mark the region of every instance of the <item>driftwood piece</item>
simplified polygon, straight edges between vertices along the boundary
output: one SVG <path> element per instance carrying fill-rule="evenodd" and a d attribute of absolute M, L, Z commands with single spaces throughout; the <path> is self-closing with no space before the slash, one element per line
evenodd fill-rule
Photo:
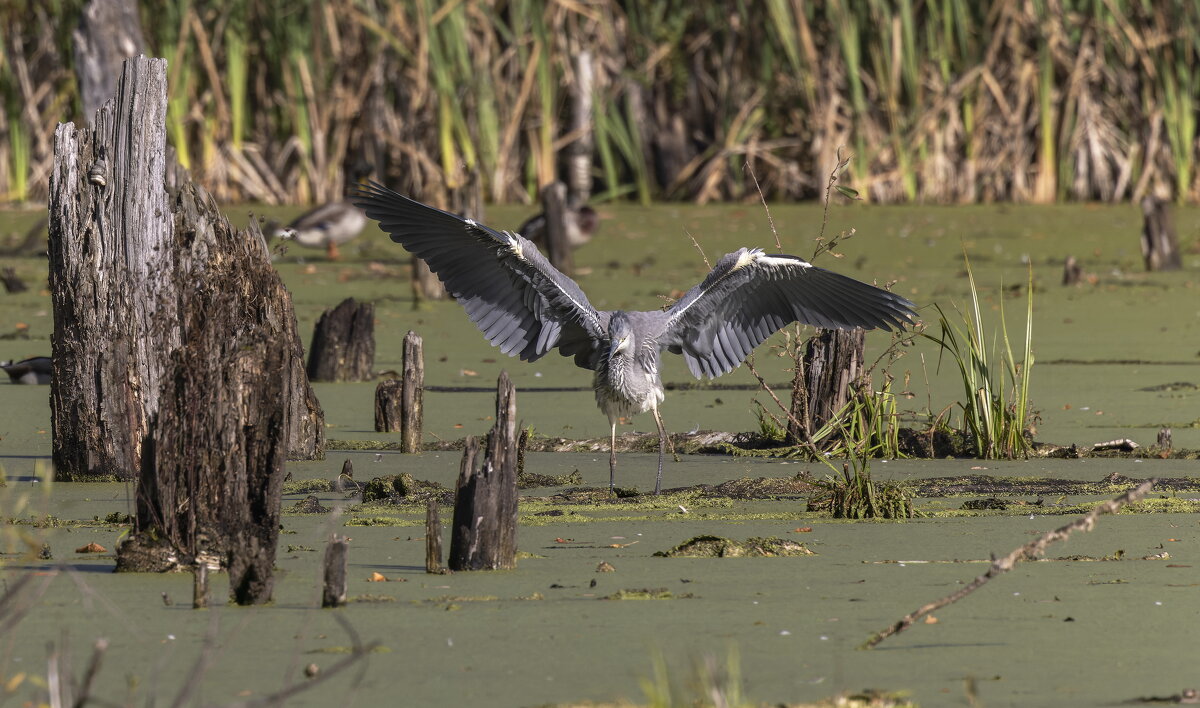
<path fill-rule="evenodd" d="M 80 95 L 86 120 L 91 123 L 96 112 L 116 91 L 118 78 L 121 74 L 123 61 L 143 53 L 146 45 L 140 22 L 136 0 L 91 0 L 83 7 L 78 28 L 72 33 L 75 64 Z"/>
<path fill-rule="evenodd" d="M 323 588 L 322 607 L 338 607 L 346 603 L 347 589 L 348 543 L 344 536 L 334 534 L 326 548 L 323 564 Z"/>
<path fill-rule="evenodd" d="M 544 233 L 547 257 L 553 266 L 568 276 L 573 274 L 573 256 L 568 237 L 566 193 L 566 186 L 560 182 L 553 182 L 542 189 L 541 197 L 545 222 Z"/>
<path fill-rule="evenodd" d="M 426 530 L 426 573 L 443 573 L 442 562 L 442 534 L 439 514 L 438 501 L 432 498 L 427 501 Z"/>
<path fill-rule="evenodd" d="M 1141 202 L 1144 220 L 1141 242 L 1142 253 L 1146 270 L 1151 271 L 1179 270 L 1182 266 L 1181 255 L 1172 221 L 1168 202 L 1148 193 Z"/>
<path fill-rule="evenodd" d="M 806 441 L 842 410 L 852 395 L 851 384 L 862 376 L 865 341 L 865 332 L 857 330 L 821 330 L 808 341 L 801 368 L 795 373 L 787 436 L 794 442 Z"/>
<path fill-rule="evenodd" d="M 486 439 L 484 457 L 481 464 L 476 464 L 480 449 L 475 437 L 467 437 L 457 485 L 450 552 L 448 565 L 452 571 L 510 569 L 515 568 L 517 504 L 516 470 L 517 466 L 516 402 L 515 388 L 505 371 L 499 376 L 495 424 Z"/>
<path fill-rule="evenodd" d="M 325 381 L 342 382 L 371 380 L 373 376 L 375 350 L 374 327 L 374 308 L 372 303 L 357 303 L 354 298 L 347 298 L 334 308 L 324 312 L 315 325 L 309 353 L 307 372 L 310 381 Z"/>

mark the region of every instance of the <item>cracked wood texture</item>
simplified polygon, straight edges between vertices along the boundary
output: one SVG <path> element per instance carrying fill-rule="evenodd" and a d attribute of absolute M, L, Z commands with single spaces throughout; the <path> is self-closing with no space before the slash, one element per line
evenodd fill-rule
<path fill-rule="evenodd" d="M 502 370 L 498 382 L 495 424 L 484 442 L 484 458 L 481 464 L 476 464 L 480 448 L 474 436 L 467 437 L 457 485 L 448 567 L 453 571 L 511 569 L 516 567 L 517 502 L 518 498 L 516 481 L 518 450 L 515 389 L 507 373 Z"/>
<path fill-rule="evenodd" d="M 375 341 L 374 336 L 374 309 L 372 303 L 359 303 L 353 298 L 346 298 L 337 307 L 324 311 L 315 325 L 309 353 L 307 373 L 310 381 L 341 382 L 368 381 L 374 378 Z"/>
<path fill-rule="evenodd" d="M 56 132 L 56 156 L 51 182 L 51 286 L 55 318 L 51 395 L 56 475 L 59 479 L 137 478 L 135 530 L 118 550 L 117 570 L 162 570 L 208 564 L 229 569 L 231 599 L 243 605 L 270 600 L 286 455 L 310 458 L 323 456 L 323 415 L 307 379 L 292 305 L 256 224 L 237 232 L 221 214 L 212 198 L 165 156 L 166 61 L 140 58 L 127 61 L 115 98 L 99 111 L 92 131 L 62 124 Z"/>

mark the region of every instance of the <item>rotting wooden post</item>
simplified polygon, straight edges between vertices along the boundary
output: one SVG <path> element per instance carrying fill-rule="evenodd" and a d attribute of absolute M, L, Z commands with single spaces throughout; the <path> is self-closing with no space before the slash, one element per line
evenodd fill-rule
<path fill-rule="evenodd" d="M 405 453 L 416 453 L 421 451 L 423 420 L 423 394 L 424 378 L 423 339 L 411 329 L 404 338 L 403 351 L 403 365 L 400 408 L 401 451 Z"/>
<path fill-rule="evenodd" d="M 804 416 L 798 418 L 809 427 L 797 439 L 807 440 L 837 414 L 848 402 L 852 393 L 850 385 L 861 376 L 864 370 L 865 332 L 860 329 L 850 330 L 821 330 L 808 341 L 803 359 L 804 393 Z M 793 423 L 789 428 L 789 434 L 801 431 L 792 431 Z M 793 399 L 793 410 L 798 406 Z"/>
<path fill-rule="evenodd" d="M 358 303 L 352 298 L 347 298 L 336 307 L 323 313 L 315 325 L 309 355 L 307 371 L 310 381 L 367 381 L 375 377 L 373 372 L 375 351 L 374 328 L 374 309 L 372 303 Z"/>
<path fill-rule="evenodd" d="M 1148 193 L 1141 202 L 1144 220 L 1141 242 L 1141 246 L 1146 270 L 1151 271 L 1179 270 L 1182 266 L 1181 254 L 1172 221 L 1168 202 Z"/>
<path fill-rule="evenodd" d="M 209 592 L 208 581 L 208 565 L 204 562 L 198 562 L 193 569 L 193 609 L 202 609 L 208 607 Z"/>
<path fill-rule="evenodd" d="M 1172 449 L 1172 429 L 1165 427 L 1160 429 L 1157 435 L 1156 445 L 1161 451 L 1168 452 Z"/>
<path fill-rule="evenodd" d="M 560 182 L 555 182 L 544 187 L 541 193 L 542 206 L 545 217 L 545 246 L 548 259 L 554 267 L 569 276 L 573 273 L 573 255 L 568 239 L 566 192 L 566 186 Z"/>
<path fill-rule="evenodd" d="M 1067 257 L 1064 262 L 1062 282 L 1063 286 L 1072 286 L 1078 284 L 1082 278 L 1082 269 L 1076 258 L 1072 255 Z"/>
<path fill-rule="evenodd" d="M 353 479 L 353 465 L 351 459 L 345 459 L 341 471 L 337 479 L 334 481 L 332 486 L 334 491 L 339 492 L 345 491 L 349 487 L 356 488 L 357 486 Z"/>
<path fill-rule="evenodd" d="M 347 595 L 348 540 L 343 536 L 334 534 L 327 545 L 323 562 L 324 578 L 322 607 L 338 607 L 345 604 Z"/>
<path fill-rule="evenodd" d="M 16 273 L 15 269 L 11 267 L 6 267 L 0 270 L 0 282 L 2 282 L 7 293 L 13 294 L 23 292 L 28 290 L 28 286 Z"/>
<path fill-rule="evenodd" d="M 479 448 L 477 441 L 472 436 L 467 438 L 457 486 L 449 563 L 451 571 L 508 569 L 515 568 L 517 504 L 516 470 L 517 464 L 516 403 L 515 388 L 505 371 L 499 376 L 495 425 L 487 436 L 484 458 L 481 465 L 476 464 Z"/>
<path fill-rule="evenodd" d="M 443 573 L 442 560 L 442 534 L 437 500 L 432 498 L 427 501 L 426 528 L 426 573 Z"/>
<path fill-rule="evenodd" d="M 400 379 L 386 379 L 377 385 L 375 395 L 375 402 L 374 431 L 379 432 L 399 432 L 401 428 L 401 417 L 400 408 L 403 384 Z"/>

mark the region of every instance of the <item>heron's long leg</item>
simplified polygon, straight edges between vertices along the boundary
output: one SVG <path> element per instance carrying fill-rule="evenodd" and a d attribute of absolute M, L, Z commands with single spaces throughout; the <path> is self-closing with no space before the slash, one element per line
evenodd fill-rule
<path fill-rule="evenodd" d="M 657 476 L 656 478 L 655 495 L 661 494 L 661 487 L 665 450 L 667 442 L 667 436 L 663 422 L 656 406 L 652 410 L 658 430 L 660 443 L 659 448 Z"/>
<path fill-rule="evenodd" d="M 616 458 L 615 443 L 617 422 L 614 419 L 611 423 L 610 448 L 610 494 L 614 492 L 615 488 L 615 478 Z"/>

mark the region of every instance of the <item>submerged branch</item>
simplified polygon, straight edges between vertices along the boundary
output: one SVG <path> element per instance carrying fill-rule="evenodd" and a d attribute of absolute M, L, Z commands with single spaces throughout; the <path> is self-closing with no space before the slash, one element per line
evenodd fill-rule
<path fill-rule="evenodd" d="M 1139 500 L 1152 489 L 1158 479 L 1150 478 L 1119 496 L 1101 504 L 1087 514 L 1059 528 L 1044 534 L 1032 541 L 1017 548 L 1004 557 L 993 561 L 988 571 L 957 591 L 936 601 L 928 603 L 872 637 L 859 648 L 872 649 L 885 639 L 906 629 L 923 616 L 958 601 L 973 592 L 993 578 L 1013 569 L 1020 560 L 1032 559 L 1042 555 L 1049 544 L 1069 538 L 1076 531 L 1092 531 L 1099 516 L 1118 512 L 1123 507 Z"/>

